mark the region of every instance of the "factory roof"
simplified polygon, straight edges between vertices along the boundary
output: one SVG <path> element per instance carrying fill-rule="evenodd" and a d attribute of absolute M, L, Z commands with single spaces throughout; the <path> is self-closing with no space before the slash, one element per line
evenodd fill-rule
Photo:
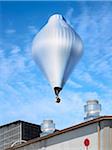
<path fill-rule="evenodd" d="M 40 126 L 38 125 L 33 123 L 25 122 L 27 121 L 18 120 L 17 121 L 13 121 L 13 122 L 2 125 L 0 127 L 1 128 L 12 125 L 13 124 L 25 123 L 28 124 L 35 126 Z"/>
<path fill-rule="evenodd" d="M 23 147 L 23 146 L 38 142 L 44 140 L 48 139 L 55 136 L 68 132 L 82 127 L 87 126 L 91 124 L 97 123 L 105 120 L 112 120 L 112 116 L 100 116 L 102 117 L 98 117 L 98 118 L 87 121 L 85 121 L 79 124 L 72 126 L 68 128 L 66 128 L 64 129 L 53 133 L 45 136 L 36 138 L 28 141 L 28 142 L 15 146 L 14 148 L 9 148 L 6 150 L 14 150 L 15 148 L 16 147 L 16 148 Z"/>

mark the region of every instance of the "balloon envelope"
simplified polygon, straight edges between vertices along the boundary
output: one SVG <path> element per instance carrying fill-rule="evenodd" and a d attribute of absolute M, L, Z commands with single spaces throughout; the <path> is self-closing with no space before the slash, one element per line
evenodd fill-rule
<path fill-rule="evenodd" d="M 82 42 L 79 36 L 70 26 L 61 15 L 57 14 L 52 16 L 51 16 L 47 23 L 40 31 L 35 37 L 33 41 L 32 48 L 33 57 L 35 61 L 40 67 L 49 81 L 51 85 L 53 88 L 57 87 L 62 88 L 67 80 L 71 72 L 82 54 Z"/>

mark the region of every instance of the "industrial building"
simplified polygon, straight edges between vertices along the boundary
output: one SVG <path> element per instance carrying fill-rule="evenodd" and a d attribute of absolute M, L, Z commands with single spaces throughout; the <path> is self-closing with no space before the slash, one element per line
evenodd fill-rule
<path fill-rule="evenodd" d="M 5 148 L 5 150 L 112 150 L 112 116 L 100 116 L 101 106 L 97 100 L 89 100 L 84 107 L 85 112 L 84 121 L 81 123 L 62 130 L 56 130 L 55 127 L 55 123 L 51 120 L 44 120 L 39 127 L 37 124 L 36 129 L 35 128 L 34 124 L 30 129 L 29 127 L 29 123 L 27 128 L 27 123 L 21 122 L 22 121 L 16 122 L 14 127 L 14 123 L 10 124 L 9 125 L 10 129 L 12 124 L 13 126 L 11 130 L 13 131 L 11 135 L 13 138 L 8 138 L 9 137 L 10 137 L 9 131 L 7 135 L 8 140 L 9 139 L 10 143 L 8 148 Z M 8 127 L 6 124 L 6 129 L 4 128 L 5 133 L 8 129 Z M 22 131 L 20 133 L 21 129 L 20 124 L 23 124 Z M 7 143 L 7 139 L 6 141 L 4 140 L 5 143 Z M 16 141 L 20 141 L 17 144 Z M 22 134 L 24 136 L 19 136 Z M 21 137 L 21 140 L 18 139 Z M 14 130 L 14 128 L 18 128 L 16 129 Z M 0 149 L 1 150 L 3 150 L 3 148 Z"/>
<path fill-rule="evenodd" d="M 48 135 L 36 138 L 25 143 L 8 149 L 6 150 L 112 150 L 112 116 L 101 116 L 103 117 L 98 117 L 98 118 L 87 121 L 84 122 L 79 124 L 54 133 L 48 134 Z"/>
<path fill-rule="evenodd" d="M 20 121 L 17 121 L 7 124 L 0 126 L 0 150 L 4 150 L 9 147 L 13 147 L 14 145 L 23 143 L 24 141 L 24 143 L 29 140 L 40 136 L 40 131 L 41 133 L 40 126 L 38 125 L 22 121 L 18 120 Z"/>

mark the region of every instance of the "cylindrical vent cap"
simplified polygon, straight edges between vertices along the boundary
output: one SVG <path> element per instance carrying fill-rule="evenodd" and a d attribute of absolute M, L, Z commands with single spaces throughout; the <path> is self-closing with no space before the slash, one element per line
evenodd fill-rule
<path fill-rule="evenodd" d="M 43 120 L 43 124 L 42 122 L 41 127 L 42 135 L 45 135 L 53 133 L 55 130 L 55 123 L 54 125 L 53 120 Z"/>
<path fill-rule="evenodd" d="M 85 118 L 83 119 L 87 120 L 96 118 L 100 116 L 101 108 L 101 104 L 99 104 L 98 100 L 88 100 L 86 105 L 84 106 Z"/>

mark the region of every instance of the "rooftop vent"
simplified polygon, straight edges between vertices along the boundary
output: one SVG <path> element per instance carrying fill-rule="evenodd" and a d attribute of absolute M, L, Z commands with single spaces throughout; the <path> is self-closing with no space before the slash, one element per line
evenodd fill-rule
<path fill-rule="evenodd" d="M 54 125 L 53 120 L 43 120 L 43 123 L 41 125 L 41 132 L 42 130 L 41 136 L 43 136 L 53 133 L 55 130 L 55 123 Z"/>
<path fill-rule="evenodd" d="M 98 100 L 88 100 L 86 106 L 85 104 L 84 109 L 85 115 L 84 120 L 88 120 L 96 118 L 100 116 L 101 108 L 101 104 L 99 104 Z"/>

